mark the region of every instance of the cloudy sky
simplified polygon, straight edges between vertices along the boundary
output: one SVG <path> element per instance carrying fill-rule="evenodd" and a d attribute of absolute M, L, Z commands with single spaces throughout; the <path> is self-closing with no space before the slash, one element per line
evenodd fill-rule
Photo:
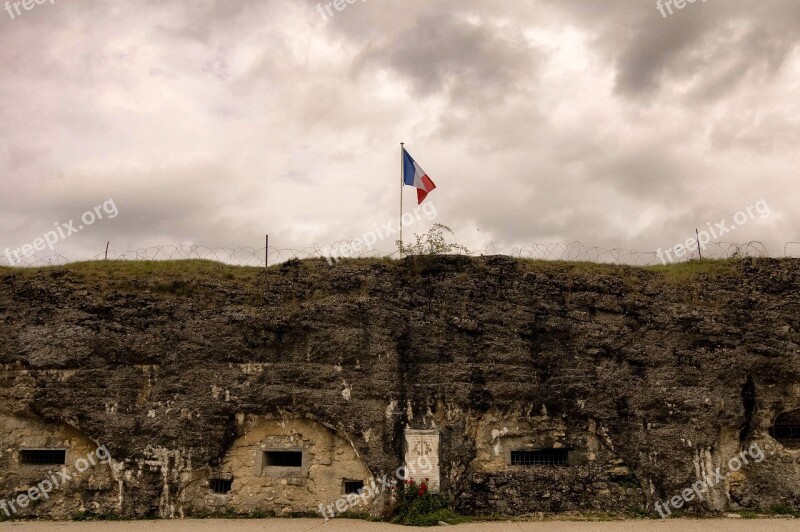
<path fill-rule="evenodd" d="M 800 240 L 800 3 L 796 0 L 711 0 L 693 3 L 664 17 L 652 0 L 361 0 L 329 15 L 323 4 L 310 0 L 48 0 L 27 10 L 0 10 L 0 248 L 19 248 L 61 224 L 112 198 L 118 211 L 37 254 L 85 258 L 102 252 L 109 239 L 113 250 L 124 251 L 162 244 L 200 244 L 217 247 L 259 247 L 268 232 L 273 247 L 302 248 L 355 238 L 399 217 L 399 144 L 401 140 L 439 187 L 429 197 L 441 222 L 453 228 L 457 241 L 478 250 L 492 243 L 499 253 L 532 243 L 581 241 L 589 245 L 652 250 L 671 247 L 702 229 L 764 200 L 770 215 L 758 213 L 719 240 L 764 242 L 773 255 L 783 255 L 785 242 Z M 432 223 L 424 218 L 405 231 L 423 233 Z M 415 191 L 405 188 L 406 210 L 414 208 Z M 375 245 L 390 250 L 393 237 Z"/>

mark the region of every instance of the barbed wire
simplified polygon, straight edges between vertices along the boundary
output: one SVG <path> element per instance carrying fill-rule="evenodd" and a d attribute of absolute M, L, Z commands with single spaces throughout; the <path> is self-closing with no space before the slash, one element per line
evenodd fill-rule
<path fill-rule="evenodd" d="M 698 250 L 689 250 L 681 257 L 671 256 L 667 257 L 665 252 L 646 252 L 625 248 L 607 248 L 591 246 L 576 241 L 567 243 L 532 244 L 500 251 L 493 243 L 480 250 L 453 250 L 454 254 L 477 256 L 504 254 L 517 258 L 551 261 L 566 261 L 645 266 L 693 261 L 700 258 Z M 266 248 L 243 247 L 239 248 L 211 247 L 200 245 L 179 244 L 148 247 L 132 251 L 120 252 L 109 250 L 108 260 L 139 261 L 208 260 L 230 265 L 258 267 L 264 266 Z M 397 251 L 391 253 L 361 246 L 357 252 L 353 252 L 355 241 L 341 241 L 325 246 L 315 245 L 299 249 L 269 249 L 269 265 L 281 264 L 287 261 L 329 257 L 348 258 L 401 258 Z M 706 244 L 702 252 L 702 259 L 721 259 L 751 257 L 771 257 L 766 246 L 762 242 L 753 241 L 745 243 L 717 242 Z M 28 267 L 56 266 L 88 260 L 70 258 L 60 254 L 46 256 L 28 255 L 13 266 Z M 800 242 L 788 242 L 784 245 L 783 257 L 800 257 Z M 107 257 L 104 252 L 87 259 L 91 261 L 102 261 Z M 0 258 L 0 265 L 10 265 L 6 258 Z"/>

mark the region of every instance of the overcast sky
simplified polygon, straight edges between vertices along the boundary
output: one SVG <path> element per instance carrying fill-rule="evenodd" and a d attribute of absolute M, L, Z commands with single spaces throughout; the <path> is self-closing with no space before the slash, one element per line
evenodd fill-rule
<path fill-rule="evenodd" d="M 441 222 L 453 228 L 458 241 L 478 250 L 491 242 L 498 253 L 536 242 L 570 242 L 648 250 L 671 247 L 702 229 L 764 199 L 770 215 L 757 215 L 719 240 L 764 242 L 773 255 L 783 255 L 784 242 L 800 240 L 800 4 L 797 0 L 711 0 L 693 3 L 664 17 L 653 0 L 360 0 L 338 12 L 310 0 L 47 0 L 27 11 L 0 11 L 0 249 L 20 247 L 111 198 L 119 212 L 59 241 L 54 252 L 81 259 L 103 251 L 107 239 L 118 252 L 159 244 L 199 244 L 224 247 L 261 246 L 267 232 L 274 247 L 297 248 L 355 238 L 399 217 L 400 141 L 439 187 L 429 197 Z M 406 210 L 416 206 L 414 189 L 405 188 Z M 431 223 L 423 218 L 406 232 L 424 232 Z M 388 251 L 396 236 L 376 245 Z"/>

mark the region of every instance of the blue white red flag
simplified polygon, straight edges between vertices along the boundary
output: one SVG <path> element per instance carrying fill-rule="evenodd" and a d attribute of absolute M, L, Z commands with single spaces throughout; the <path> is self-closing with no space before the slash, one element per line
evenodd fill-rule
<path fill-rule="evenodd" d="M 436 188 L 435 184 L 403 147 L 403 179 L 404 185 L 417 187 L 418 204 L 421 204 L 429 193 Z"/>

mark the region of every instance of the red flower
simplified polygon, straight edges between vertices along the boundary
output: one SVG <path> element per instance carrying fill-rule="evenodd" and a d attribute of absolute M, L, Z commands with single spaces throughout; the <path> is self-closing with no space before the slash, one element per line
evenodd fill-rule
<path fill-rule="evenodd" d="M 418 496 L 423 496 L 424 494 L 424 490 L 420 489 L 418 492 Z"/>

